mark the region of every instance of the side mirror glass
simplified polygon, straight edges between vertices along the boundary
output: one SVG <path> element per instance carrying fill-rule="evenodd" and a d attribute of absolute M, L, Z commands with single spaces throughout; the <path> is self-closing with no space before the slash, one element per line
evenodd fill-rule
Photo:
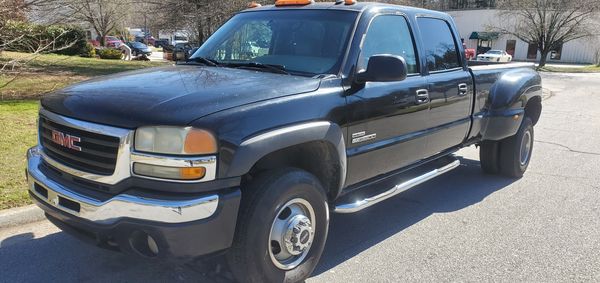
<path fill-rule="evenodd" d="M 405 79 L 407 75 L 407 66 L 404 58 L 400 56 L 385 54 L 380 55 L 374 55 L 369 58 L 366 70 L 361 71 L 356 74 L 356 80 L 358 83 L 373 82 L 386 82 L 401 81 Z"/>

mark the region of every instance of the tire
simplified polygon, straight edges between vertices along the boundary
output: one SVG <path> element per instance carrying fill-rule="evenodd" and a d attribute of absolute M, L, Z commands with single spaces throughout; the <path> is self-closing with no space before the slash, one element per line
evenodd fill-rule
<path fill-rule="evenodd" d="M 269 171 L 252 181 L 250 185 L 244 188 L 242 195 L 242 200 L 233 245 L 226 255 L 229 266 L 235 278 L 240 282 L 301 282 L 310 276 L 320 259 L 327 238 L 329 217 L 325 191 L 316 177 L 305 171 L 292 168 L 280 169 L 282 170 Z M 308 245 L 300 253 L 301 247 L 292 246 L 292 253 L 287 246 L 284 238 L 291 233 L 296 233 L 296 240 L 288 238 L 287 245 L 300 244 Z M 308 224 L 300 220 L 306 218 L 310 220 Z M 280 230 L 276 227 L 285 227 Z M 300 252 L 298 256 L 294 254 Z"/>
<path fill-rule="evenodd" d="M 480 161 L 481 167 L 484 173 L 489 174 L 498 174 L 500 170 L 499 167 L 499 141 L 483 141 L 480 145 L 480 151 L 479 153 L 480 157 Z"/>
<path fill-rule="evenodd" d="M 533 149 L 534 132 L 532 120 L 528 117 L 525 117 L 517 133 L 513 136 L 502 140 L 499 146 L 500 147 L 499 156 L 499 168 L 502 175 L 518 178 L 522 177 L 528 166 L 530 161 Z"/>

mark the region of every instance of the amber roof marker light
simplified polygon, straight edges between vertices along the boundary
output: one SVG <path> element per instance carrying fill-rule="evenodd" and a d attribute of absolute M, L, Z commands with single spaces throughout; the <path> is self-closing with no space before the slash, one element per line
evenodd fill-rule
<path fill-rule="evenodd" d="M 357 1 L 355 0 L 344 0 L 344 4 L 347 5 L 353 5 L 357 3 Z"/>
<path fill-rule="evenodd" d="M 278 0 L 275 2 L 275 6 L 291 6 L 306 5 L 313 4 L 314 2 L 314 0 Z"/>

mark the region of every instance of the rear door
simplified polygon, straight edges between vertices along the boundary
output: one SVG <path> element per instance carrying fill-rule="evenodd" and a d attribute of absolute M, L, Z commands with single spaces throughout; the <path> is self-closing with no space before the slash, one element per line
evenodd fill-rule
<path fill-rule="evenodd" d="M 451 24 L 443 19 L 427 17 L 418 17 L 417 22 L 426 63 L 426 67 L 430 105 L 430 111 L 427 123 L 429 132 L 426 151 L 426 156 L 431 156 L 462 143 L 468 133 L 470 125 L 470 116 L 472 104 L 473 84 L 471 75 L 463 62 L 459 46 L 459 40 L 452 31 Z"/>
<path fill-rule="evenodd" d="M 389 54 L 401 56 L 407 61 L 408 75 L 405 80 L 396 82 L 369 82 L 347 97 L 349 121 L 348 132 L 348 171 L 346 184 L 350 185 L 402 167 L 421 159 L 426 145 L 426 138 L 423 134 L 428 116 L 428 104 L 426 99 L 418 99 L 417 94 L 427 90 L 427 80 L 421 73 L 414 38 L 406 17 L 395 12 L 377 15 L 373 17 L 362 40 L 358 69 L 365 69 L 370 56 L 380 54 Z"/>

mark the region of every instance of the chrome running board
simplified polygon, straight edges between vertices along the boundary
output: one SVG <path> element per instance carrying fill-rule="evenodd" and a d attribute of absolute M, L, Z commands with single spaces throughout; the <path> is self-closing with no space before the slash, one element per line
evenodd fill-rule
<path fill-rule="evenodd" d="M 454 161 L 440 168 L 435 169 L 424 174 L 399 184 L 388 190 L 380 194 L 350 203 L 336 205 L 334 212 L 339 213 L 353 213 L 364 209 L 396 195 L 418 185 L 452 170 L 458 167 L 460 163 L 459 159 Z"/>

